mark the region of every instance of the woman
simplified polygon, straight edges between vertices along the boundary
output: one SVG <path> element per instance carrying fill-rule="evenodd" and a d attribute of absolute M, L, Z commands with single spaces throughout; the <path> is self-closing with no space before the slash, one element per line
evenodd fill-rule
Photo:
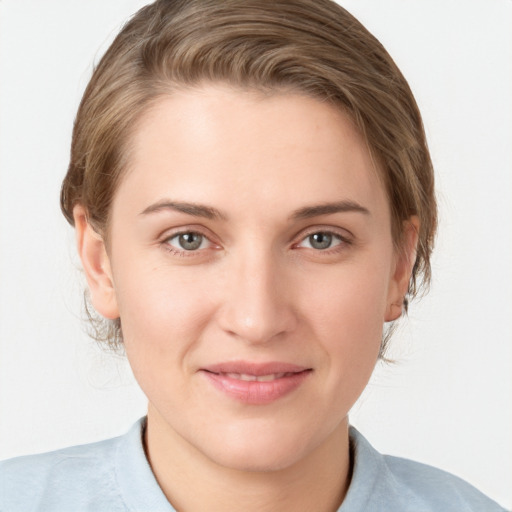
<path fill-rule="evenodd" d="M 412 462 L 381 456 L 350 426 L 346 415 L 366 385 L 378 358 L 384 356 L 389 332 L 382 329 L 398 319 L 423 282 L 428 284 L 436 215 L 432 170 L 419 112 L 405 80 L 380 44 L 350 15 L 330 1 L 157 2 L 141 10 L 125 27 L 98 66 L 82 100 L 75 125 L 70 166 L 62 188 L 62 210 L 76 230 L 78 250 L 88 282 L 92 306 L 107 321 L 102 332 L 109 342 L 123 345 L 135 375 L 149 401 L 148 415 L 123 438 L 3 464 L 2 505 L 8 509 L 77 510 L 448 510 L 500 510 L 499 506 L 456 477 Z"/>

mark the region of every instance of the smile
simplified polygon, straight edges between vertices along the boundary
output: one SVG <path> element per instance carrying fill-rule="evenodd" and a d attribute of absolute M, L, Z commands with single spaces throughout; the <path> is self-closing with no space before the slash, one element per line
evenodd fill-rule
<path fill-rule="evenodd" d="M 236 373 L 226 373 L 225 376 L 233 379 L 252 382 L 256 381 L 259 382 L 267 382 L 271 381 L 285 377 L 289 377 L 295 374 L 291 372 L 286 373 L 279 373 L 263 375 L 256 375 Z"/>
<path fill-rule="evenodd" d="M 313 369 L 285 363 L 270 363 L 258 364 L 243 362 L 230 362 L 206 367 L 199 372 L 207 378 L 208 383 L 212 385 L 215 390 L 220 392 L 225 396 L 248 405 L 262 405 L 274 402 L 297 390 L 312 372 Z"/>

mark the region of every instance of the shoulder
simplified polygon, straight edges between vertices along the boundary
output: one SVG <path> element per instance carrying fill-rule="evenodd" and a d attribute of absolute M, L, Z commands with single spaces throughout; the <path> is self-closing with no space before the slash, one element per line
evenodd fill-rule
<path fill-rule="evenodd" d="M 353 510 L 376 511 L 386 509 L 397 511 L 414 510 L 418 512 L 450 512 L 455 510 L 459 512 L 504 512 L 503 508 L 465 481 L 449 473 L 433 467 L 406 459 L 379 454 L 358 431 L 351 428 L 351 440 L 354 457 L 354 466 L 352 479 L 347 498 L 361 503 L 360 509 L 354 506 Z M 340 512 L 345 511 L 342 506 Z M 352 490 L 353 497 L 349 496 Z"/>
<path fill-rule="evenodd" d="M 140 509 L 140 500 L 144 499 L 150 503 L 156 500 L 154 510 L 167 510 L 162 504 L 160 491 L 145 457 L 142 439 L 144 419 L 140 419 L 125 435 L 107 440 L 36 455 L 24 456 L 0 462 L 0 512 L 14 511 L 19 512 L 41 510 L 56 512 L 73 510 L 86 512 L 116 512 Z"/>
<path fill-rule="evenodd" d="M 504 509 L 467 482 L 452 474 L 434 467 L 398 457 L 388 456 L 382 456 L 396 486 L 414 497 L 418 503 L 422 503 L 427 510 L 457 510 L 461 512 L 485 511 L 492 512 L 502 512 Z"/>
<path fill-rule="evenodd" d="M 115 473 L 113 463 L 118 442 L 118 438 L 105 441 L 63 449 L 43 454 L 24 456 L 0 462 L 0 510 L 63 510 L 63 503 L 72 499 L 77 505 L 77 510 L 94 510 L 90 505 L 91 496 L 115 494 Z M 115 506 L 115 500 L 109 500 L 113 510 L 125 510 Z"/>
<path fill-rule="evenodd" d="M 124 436 L 86 445 L 67 448 L 48 453 L 21 457 L 0 462 L 0 512 L 50 511 L 55 512 L 125 512 L 129 510 L 150 510 L 154 512 L 174 512 L 155 479 L 145 455 L 143 443 L 143 433 L 145 418 L 141 418 Z"/>

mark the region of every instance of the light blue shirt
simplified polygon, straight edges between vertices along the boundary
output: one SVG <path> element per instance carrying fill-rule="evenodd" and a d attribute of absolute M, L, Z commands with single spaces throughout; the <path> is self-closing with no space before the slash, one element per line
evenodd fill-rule
<path fill-rule="evenodd" d="M 158 485 L 146 458 L 142 442 L 142 430 L 144 422 L 143 417 L 123 436 L 96 443 L 64 449 L 44 454 L 27 456 L 0 462 L 0 512 L 175 512 Z M 350 435 L 354 456 L 353 474 L 347 495 L 338 512 L 504 512 L 504 509 L 464 481 L 446 472 L 408 460 L 379 454 L 358 431 L 351 427 Z"/>

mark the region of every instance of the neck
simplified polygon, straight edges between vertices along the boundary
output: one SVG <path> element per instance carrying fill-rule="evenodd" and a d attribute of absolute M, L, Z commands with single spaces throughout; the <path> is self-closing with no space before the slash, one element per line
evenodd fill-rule
<path fill-rule="evenodd" d="M 202 511 L 221 512 L 236 510 L 265 512 L 280 511 L 304 512 L 314 510 L 320 512 L 335 512 L 343 500 L 350 481 L 350 460 L 347 419 L 319 446 L 295 463 L 279 470 L 253 471 L 235 469 L 220 465 L 203 454 L 172 429 L 150 405 L 145 436 L 146 453 L 154 474 L 164 493 L 176 510 L 190 512 Z"/>

